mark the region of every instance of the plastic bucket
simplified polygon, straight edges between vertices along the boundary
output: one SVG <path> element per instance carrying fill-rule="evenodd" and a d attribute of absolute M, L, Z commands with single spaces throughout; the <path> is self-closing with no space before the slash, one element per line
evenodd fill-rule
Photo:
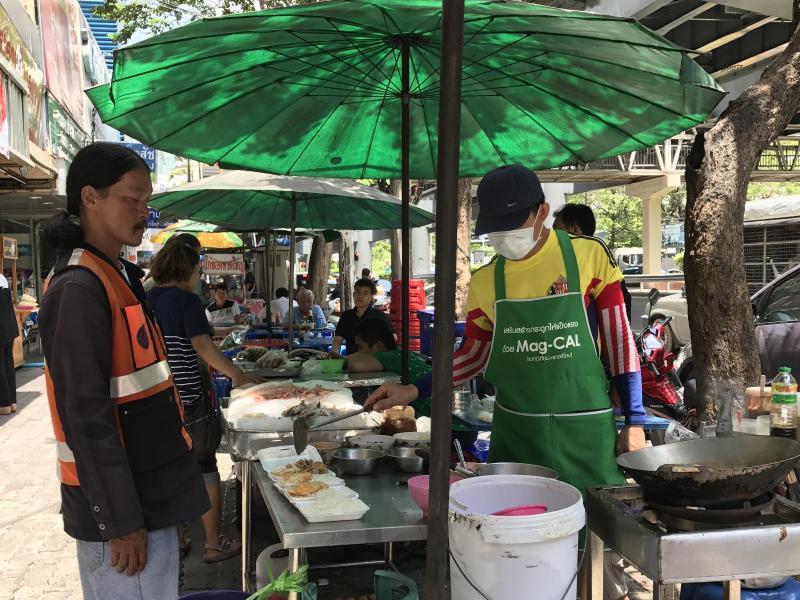
<path fill-rule="evenodd" d="M 578 535 L 585 524 L 585 512 L 580 492 L 570 485 L 553 479 L 522 475 L 495 475 L 462 480 L 450 486 L 449 525 L 451 596 L 460 600 L 502 600 L 521 597 L 520 590 L 536 590 L 535 599 L 543 600 L 575 600 L 577 595 Z M 542 504 L 548 506 L 548 513 L 531 516 L 490 516 L 496 511 L 526 504 Z"/>

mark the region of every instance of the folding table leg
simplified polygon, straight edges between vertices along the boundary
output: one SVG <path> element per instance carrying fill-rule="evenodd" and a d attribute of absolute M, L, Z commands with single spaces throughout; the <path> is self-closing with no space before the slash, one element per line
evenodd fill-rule
<path fill-rule="evenodd" d="M 734 580 L 732 581 L 727 581 L 723 582 L 723 600 L 741 600 L 741 580 Z"/>

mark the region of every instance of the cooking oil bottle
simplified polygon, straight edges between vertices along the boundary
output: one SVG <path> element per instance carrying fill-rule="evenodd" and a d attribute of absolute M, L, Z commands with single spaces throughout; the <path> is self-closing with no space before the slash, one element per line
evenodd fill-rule
<path fill-rule="evenodd" d="M 772 396 L 770 424 L 770 435 L 780 437 L 785 437 L 795 439 L 797 434 L 797 382 L 791 374 L 791 367 L 780 367 L 779 372 L 772 383 Z"/>

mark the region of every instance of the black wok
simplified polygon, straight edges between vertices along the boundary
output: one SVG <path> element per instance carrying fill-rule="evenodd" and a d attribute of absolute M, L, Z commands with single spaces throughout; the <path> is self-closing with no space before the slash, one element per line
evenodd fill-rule
<path fill-rule="evenodd" d="M 618 465 L 643 488 L 647 496 L 657 502 L 679 506 L 710 506 L 753 499 L 777 486 L 800 460 L 800 442 L 790 439 L 762 436 L 734 437 L 693 440 L 643 449 L 621 455 L 617 459 Z"/>

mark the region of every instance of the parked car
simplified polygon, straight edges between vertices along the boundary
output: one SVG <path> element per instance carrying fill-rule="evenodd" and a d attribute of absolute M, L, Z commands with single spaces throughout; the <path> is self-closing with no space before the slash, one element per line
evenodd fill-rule
<path fill-rule="evenodd" d="M 761 363 L 762 373 L 766 375 L 768 380 L 776 376 L 779 366 L 789 366 L 796 376 L 800 371 L 800 264 L 784 273 L 752 296 L 756 335 L 757 347 Z M 680 351 L 679 360 L 678 375 L 685 384 L 694 377 L 694 366 L 690 343 Z M 655 308 L 659 308 L 663 300 L 655 302 Z"/>

